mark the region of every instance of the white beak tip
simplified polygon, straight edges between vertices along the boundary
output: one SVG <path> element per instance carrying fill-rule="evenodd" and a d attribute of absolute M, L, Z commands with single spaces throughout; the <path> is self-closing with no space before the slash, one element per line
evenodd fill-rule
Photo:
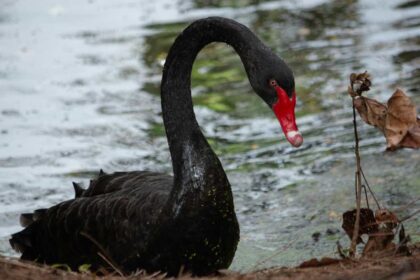
<path fill-rule="evenodd" d="M 303 138 L 300 132 L 298 131 L 288 131 L 286 135 L 287 140 L 295 147 L 297 147 L 301 146 L 303 142 Z"/>

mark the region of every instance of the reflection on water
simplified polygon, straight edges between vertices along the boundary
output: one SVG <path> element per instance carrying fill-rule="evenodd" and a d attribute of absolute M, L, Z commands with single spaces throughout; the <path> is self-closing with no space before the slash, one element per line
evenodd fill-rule
<path fill-rule="evenodd" d="M 0 13 L 0 56 L 3 62 L 0 66 L 0 208 L 0 253 L 12 254 L 7 242 L 9 233 L 18 230 L 18 213 L 46 206 L 72 197 L 71 181 L 86 181 L 102 167 L 107 171 L 143 169 L 171 172 L 168 150 L 161 121 L 159 87 L 162 68 L 167 52 L 176 35 L 195 18 L 211 15 L 231 17 L 247 25 L 288 62 L 295 72 L 298 96 L 297 121 L 304 136 L 304 144 L 297 150 L 287 144 L 273 115 L 251 90 L 239 58 L 230 47 L 220 44 L 211 44 L 200 53 L 193 69 L 192 90 L 197 118 L 211 145 L 220 156 L 233 186 L 237 211 L 241 226 L 241 243 L 233 265 L 234 269 L 247 269 L 275 265 L 291 265 L 304 258 L 335 253 L 335 240 L 345 243 L 340 227 L 340 213 L 352 206 L 353 162 L 353 139 L 350 104 L 346 91 L 348 74 L 353 71 L 369 70 L 374 76 L 374 86 L 371 95 L 385 101 L 396 86 L 401 87 L 419 104 L 420 60 L 420 3 L 416 1 L 331 1 L 323 0 L 279 1 L 243 0 L 239 1 L 203 0 L 174 2 L 162 0 L 149 3 L 127 0 L 106 2 L 79 0 L 70 2 L 49 0 L 35 7 L 23 1 L 9 2 Z M 380 133 L 368 126 L 360 125 L 363 162 L 366 173 L 380 198 L 386 205 L 397 207 L 420 195 L 419 152 L 408 150 L 384 154 L 384 140 Z M 420 223 L 419 218 L 413 218 L 406 226 L 415 233 Z M 311 237 L 320 233 L 319 242 Z"/>

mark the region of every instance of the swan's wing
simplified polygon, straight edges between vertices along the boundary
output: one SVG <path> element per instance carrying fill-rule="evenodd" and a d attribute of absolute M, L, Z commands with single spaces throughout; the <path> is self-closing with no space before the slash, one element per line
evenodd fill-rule
<path fill-rule="evenodd" d="M 63 202 L 48 209 L 41 210 L 37 215 L 33 214 L 32 217 L 26 217 L 26 228 L 22 231 L 12 235 L 10 242 L 13 248 L 22 253 L 22 258 L 47 263 L 67 263 L 74 269 L 85 263 L 95 266 L 104 265 L 103 259 L 98 255 L 98 251 L 124 267 L 145 250 L 146 243 L 150 233 L 156 222 L 161 210 L 167 201 L 172 185 L 171 177 L 146 176 L 141 173 L 126 173 L 111 180 L 103 186 L 101 194 L 97 191 L 85 196 Z"/>
<path fill-rule="evenodd" d="M 112 174 L 107 174 L 101 171 L 97 178 L 90 181 L 89 187 L 85 190 L 81 188 L 77 183 L 73 183 L 75 191 L 75 197 L 86 197 L 98 195 L 112 192 L 119 191 L 126 188 L 131 188 L 135 186 L 153 184 L 157 183 L 162 185 L 162 181 L 168 181 L 164 184 L 171 184 L 172 180 L 173 180 L 171 176 L 159 173 L 144 171 L 120 172 L 116 172 Z"/>

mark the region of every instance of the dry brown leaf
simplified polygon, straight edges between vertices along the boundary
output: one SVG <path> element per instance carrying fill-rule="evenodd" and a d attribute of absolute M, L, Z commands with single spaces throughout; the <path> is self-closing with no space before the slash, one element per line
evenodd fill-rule
<path fill-rule="evenodd" d="M 360 236 L 364 234 L 372 234 L 378 232 L 378 225 L 375 218 L 372 210 L 367 208 L 360 208 L 360 215 L 359 230 L 357 240 L 357 244 L 364 243 Z M 343 222 L 342 227 L 352 241 L 353 234 L 356 218 L 356 209 L 347 211 L 343 214 Z"/>
<path fill-rule="evenodd" d="M 411 254 L 410 247 L 409 249 L 408 244 L 411 240 L 410 236 L 405 234 L 405 229 L 403 224 L 401 224 L 401 228 L 399 232 L 399 241 L 397 249 L 397 254 L 408 256 L 412 255 Z"/>
<path fill-rule="evenodd" d="M 383 104 L 375 100 L 365 97 L 361 96 L 354 99 L 354 105 L 362 119 L 368 124 L 372 125 L 376 127 L 384 133 L 385 128 L 385 124 L 387 113 L 387 107 Z"/>
<path fill-rule="evenodd" d="M 362 96 L 363 92 L 368 91 L 371 85 L 370 75 L 366 72 L 358 74 L 354 73 L 350 74 L 350 85 L 348 88 L 348 93 L 353 99 L 354 105 L 363 121 L 378 128 L 385 136 L 387 144 L 387 150 L 394 150 L 400 148 L 420 148 L 420 121 L 417 117 L 416 107 L 409 97 L 400 89 L 397 89 L 385 105 L 373 99 Z"/>
<path fill-rule="evenodd" d="M 328 257 L 324 257 L 320 260 L 319 260 L 316 258 L 311 259 L 307 261 L 305 261 L 298 266 L 300 268 L 305 268 L 316 267 L 327 266 L 333 264 L 339 263 L 341 261 L 338 259 Z"/>
<path fill-rule="evenodd" d="M 363 249 L 362 256 L 367 257 L 380 257 L 386 255 L 390 253 L 394 253 L 396 247 L 394 243 L 392 242 L 394 238 L 394 233 L 387 228 L 379 228 L 379 230 L 376 234 L 370 235 L 368 241 Z"/>
<path fill-rule="evenodd" d="M 370 237 L 369 238 L 363 249 L 362 256 L 371 258 L 374 257 L 382 257 L 388 255 L 393 255 L 397 253 L 401 255 L 409 255 L 410 251 L 408 250 L 407 243 L 410 241 L 408 236 L 405 236 L 404 228 L 397 216 L 394 213 L 387 209 L 379 209 L 374 212 L 368 208 L 360 208 L 360 220 L 358 236 L 358 244 L 362 242 L 361 235 L 366 234 Z M 356 216 L 356 210 L 350 210 L 343 213 L 343 223 L 342 227 L 346 232 L 350 239 L 352 239 Z M 395 231 L 400 226 L 401 228 L 399 235 L 400 243 L 399 241 L 398 248 L 393 241 L 395 236 Z M 317 264 L 312 259 L 310 264 Z"/>
<path fill-rule="evenodd" d="M 361 96 L 363 92 L 371 90 L 370 89 L 371 83 L 371 79 L 370 74 L 366 71 L 363 73 L 358 73 L 360 74 L 352 73 L 350 76 L 350 83 L 351 85 L 348 90 L 349 94 L 353 97 L 357 96 Z"/>
<path fill-rule="evenodd" d="M 409 97 L 401 90 L 397 89 L 392 96 L 388 101 L 388 109 L 385 122 L 385 135 L 387 142 L 387 149 L 394 149 L 398 147 L 402 141 L 406 136 L 409 129 L 415 128 L 417 124 L 417 117 L 416 110 L 415 106 Z"/>
<path fill-rule="evenodd" d="M 348 86 L 348 90 L 347 90 L 349 95 L 352 97 L 358 96 L 357 95 L 353 90 L 351 86 Z"/>
<path fill-rule="evenodd" d="M 396 247 L 393 241 L 395 235 L 393 231 L 398 225 L 399 221 L 396 215 L 392 212 L 387 209 L 379 209 L 375 211 L 375 216 L 376 222 L 378 226 L 378 230 L 376 233 L 370 234 L 362 255 L 371 257 L 375 256 L 379 256 L 394 251 Z"/>
<path fill-rule="evenodd" d="M 399 222 L 399 221 L 396 215 L 392 212 L 387 209 L 382 208 L 375 211 L 375 217 L 376 221 L 379 225 L 384 224 L 385 224 L 390 228 L 395 228 Z M 389 227 L 388 225 L 389 223 Z"/>
<path fill-rule="evenodd" d="M 419 148 L 420 146 L 420 119 L 417 119 L 417 121 L 416 125 L 410 128 L 409 129 L 406 135 L 402 140 L 400 144 L 401 147 L 414 148 Z"/>

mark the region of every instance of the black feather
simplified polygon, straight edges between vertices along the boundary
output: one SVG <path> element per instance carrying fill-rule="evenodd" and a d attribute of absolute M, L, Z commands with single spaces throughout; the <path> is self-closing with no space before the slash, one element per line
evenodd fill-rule
<path fill-rule="evenodd" d="M 33 216 L 33 220 L 35 221 L 41 219 L 45 214 L 48 209 L 38 209 L 34 211 Z"/>
<path fill-rule="evenodd" d="M 24 213 L 20 215 L 20 224 L 21 226 L 26 228 L 28 226 L 33 223 L 34 220 L 33 215 L 32 213 Z"/>
<path fill-rule="evenodd" d="M 77 198 L 81 196 L 82 196 L 83 192 L 85 191 L 78 183 L 74 182 L 72 182 L 74 189 L 75 194 L 75 198 Z"/>

